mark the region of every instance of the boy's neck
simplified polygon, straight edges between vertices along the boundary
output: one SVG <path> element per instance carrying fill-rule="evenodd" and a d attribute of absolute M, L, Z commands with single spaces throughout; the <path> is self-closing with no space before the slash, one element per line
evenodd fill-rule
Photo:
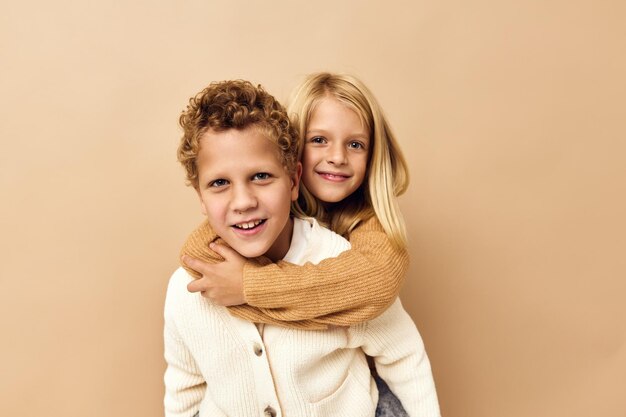
<path fill-rule="evenodd" d="M 292 216 L 289 216 L 288 220 L 280 234 L 274 243 L 270 248 L 264 255 L 265 256 L 275 263 L 283 259 L 288 252 L 291 245 L 292 236 L 293 234 L 294 220 Z"/>

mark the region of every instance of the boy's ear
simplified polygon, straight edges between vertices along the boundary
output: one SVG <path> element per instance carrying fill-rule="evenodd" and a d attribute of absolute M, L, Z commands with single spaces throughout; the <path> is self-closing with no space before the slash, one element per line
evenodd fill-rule
<path fill-rule="evenodd" d="M 194 187 L 200 201 L 201 206 L 201 210 L 202 214 L 206 216 L 207 214 L 207 210 L 204 201 L 202 200 L 202 196 L 199 189 L 200 188 Z"/>
<path fill-rule="evenodd" d="M 292 201 L 296 201 L 298 197 L 299 193 L 299 189 L 300 181 L 302 173 L 302 165 L 299 161 L 296 166 L 296 168 L 292 177 L 291 199 Z"/>

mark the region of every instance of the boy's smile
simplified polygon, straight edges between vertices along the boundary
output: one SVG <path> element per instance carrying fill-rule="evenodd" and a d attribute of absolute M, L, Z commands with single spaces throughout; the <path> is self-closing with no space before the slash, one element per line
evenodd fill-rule
<path fill-rule="evenodd" d="M 289 249 L 293 225 L 290 215 L 290 204 L 297 198 L 300 170 L 300 164 L 295 175 L 291 176 L 285 170 L 276 145 L 262 134 L 261 130 L 253 126 L 242 130 L 230 129 L 223 131 L 208 130 L 200 140 L 200 149 L 198 153 L 197 164 L 199 184 L 198 193 L 201 201 L 202 211 L 207 217 L 212 228 L 228 245 L 245 257 L 255 257 L 264 255 L 275 261 L 282 259 Z"/>

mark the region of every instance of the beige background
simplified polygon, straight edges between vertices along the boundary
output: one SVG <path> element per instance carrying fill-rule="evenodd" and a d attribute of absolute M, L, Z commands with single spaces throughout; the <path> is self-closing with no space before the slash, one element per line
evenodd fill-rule
<path fill-rule="evenodd" d="M 401 203 L 410 228 L 412 265 L 402 298 L 421 330 L 430 354 L 444 416 L 484 417 L 624 416 L 626 379 L 625 235 L 626 3 L 622 1 L 387 1 L 383 2 L 299 1 L 41 1 L 3 2 L 0 15 L 0 193 L 0 353 L 0 416 L 157 416 L 162 414 L 162 304 L 168 276 L 177 265 L 177 252 L 186 235 L 201 218 L 193 192 L 186 187 L 174 154 L 178 139 L 177 117 L 189 97 L 213 80 L 242 77 L 261 83 L 282 100 L 304 74 L 317 70 L 348 71 L 361 77 L 380 98 L 411 164 L 412 184 Z"/>

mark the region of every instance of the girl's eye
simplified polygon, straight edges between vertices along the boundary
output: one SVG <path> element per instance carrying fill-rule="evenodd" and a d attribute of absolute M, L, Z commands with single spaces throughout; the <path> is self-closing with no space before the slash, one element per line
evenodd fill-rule
<path fill-rule="evenodd" d="M 357 141 L 351 141 L 348 146 L 353 149 L 364 149 L 364 145 L 361 143 Z"/>
<path fill-rule="evenodd" d="M 265 173 L 261 172 L 263 173 L 258 173 L 253 176 L 253 179 L 256 180 L 266 180 L 270 178 L 272 176 L 268 173 Z"/>
<path fill-rule="evenodd" d="M 211 181 L 209 184 L 210 187 L 222 187 L 227 185 L 228 183 L 228 181 L 224 179 L 216 179 L 218 180 Z"/>
<path fill-rule="evenodd" d="M 326 142 L 325 138 L 324 138 L 320 136 L 314 136 L 316 137 L 312 137 L 309 141 L 312 143 L 314 143 L 321 144 Z"/>

